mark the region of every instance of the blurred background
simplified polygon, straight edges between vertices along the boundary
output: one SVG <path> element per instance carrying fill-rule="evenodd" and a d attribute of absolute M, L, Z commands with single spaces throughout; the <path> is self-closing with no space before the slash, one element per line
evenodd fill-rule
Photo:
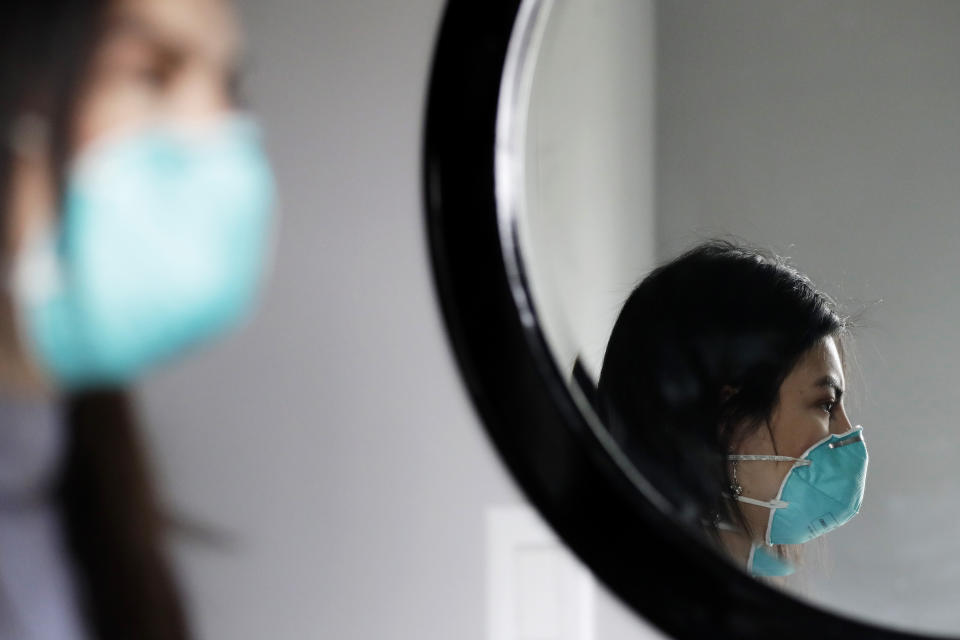
<path fill-rule="evenodd" d="M 220 531 L 227 542 L 216 549 L 184 538 L 177 541 L 176 558 L 201 639 L 245 640 L 272 638 L 324 639 L 519 640 L 544 631 L 543 640 L 644 638 L 657 636 L 587 577 L 533 517 L 497 458 L 472 407 L 449 348 L 433 288 L 424 230 L 420 185 L 422 122 L 432 49 L 444 6 L 442 0 L 326 0 L 240 1 L 248 32 L 250 58 L 245 93 L 263 121 L 282 196 L 280 237 L 271 281 L 258 314 L 245 330 L 199 356 L 147 380 L 140 395 L 160 477 L 173 509 Z M 557 587 L 576 590 L 576 625 L 559 617 Z M 513 559 L 511 550 L 533 539 L 535 553 Z"/>

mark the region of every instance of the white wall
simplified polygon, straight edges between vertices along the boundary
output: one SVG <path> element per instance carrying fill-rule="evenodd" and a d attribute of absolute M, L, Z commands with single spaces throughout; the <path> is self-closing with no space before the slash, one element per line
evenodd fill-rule
<path fill-rule="evenodd" d="M 654 198 L 654 21 L 653 0 L 555 0 L 547 21 L 533 77 L 525 163 L 527 198 L 521 225 L 530 283 L 548 339 L 565 371 L 569 372 L 578 355 L 591 373 L 598 374 L 610 331 L 626 297 L 655 259 Z"/>
<path fill-rule="evenodd" d="M 950 0 L 726 0 L 722 2 L 666 0 L 658 4 L 658 247 L 664 260 L 703 237 L 726 231 L 780 251 L 852 311 L 867 306 L 863 329 L 856 332 L 860 366 L 852 370 L 849 416 L 864 425 L 871 460 L 862 515 L 827 538 L 826 570 L 807 577 L 812 598 L 873 621 L 955 634 L 960 622 L 955 600 L 960 581 L 957 459 L 960 455 L 956 397 L 960 379 L 960 344 L 957 339 L 960 220 L 960 3 Z"/>
<path fill-rule="evenodd" d="M 174 505 L 226 531 L 236 541 L 228 550 L 213 550 L 185 542 L 177 546 L 177 556 L 203 639 L 480 640 L 486 636 L 484 513 L 490 505 L 523 501 L 486 441 L 447 344 L 429 270 L 420 193 L 421 122 L 431 51 L 441 11 L 441 0 L 274 0 L 241 2 L 248 24 L 253 57 L 248 94 L 263 116 L 283 198 L 282 229 L 275 271 L 260 312 L 244 333 L 145 383 L 142 400 L 162 479 Z M 597 626 L 599 639 L 651 637 L 617 602 L 600 594 Z"/>

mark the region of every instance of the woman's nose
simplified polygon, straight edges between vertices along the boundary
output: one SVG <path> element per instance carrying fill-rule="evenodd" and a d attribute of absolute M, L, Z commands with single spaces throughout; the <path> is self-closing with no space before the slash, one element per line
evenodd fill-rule
<path fill-rule="evenodd" d="M 847 416 L 844 406 L 840 405 L 834 417 L 830 424 L 830 432 L 834 434 L 841 434 L 849 431 L 854 427 Z"/>
<path fill-rule="evenodd" d="M 205 125 L 220 118 L 236 106 L 231 91 L 229 76 L 224 69 L 206 61 L 198 61 L 184 70 L 175 88 L 168 97 L 165 107 L 165 115 L 183 124 Z"/>

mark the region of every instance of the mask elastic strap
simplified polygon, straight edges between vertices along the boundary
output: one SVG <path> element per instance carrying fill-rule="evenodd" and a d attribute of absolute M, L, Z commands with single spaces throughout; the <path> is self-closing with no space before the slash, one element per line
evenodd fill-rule
<path fill-rule="evenodd" d="M 794 467 L 801 466 L 808 466 L 813 462 L 809 459 L 778 455 L 744 454 L 729 454 L 726 459 L 733 461 L 763 461 L 786 462 L 794 462 Z M 777 499 L 767 501 L 763 501 L 751 498 L 741 495 L 729 495 L 728 497 L 732 498 L 738 501 L 770 509 L 780 509 L 789 507 L 789 502 Z"/>
<path fill-rule="evenodd" d="M 718 530 L 732 532 L 741 533 L 742 529 L 730 523 L 723 521 L 718 521 L 715 526 Z"/>
<path fill-rule="evenodd" d="M 780 509 L 789 507 L 789 502 L 777 499 L 768 501 L 764 501 L 758 500 L 744 496 L 729 496 L 734 499 L 745 503 L 767 508 L 772 509 Z"/>
<path fill-rule="evenodd" d="M 807 459 L 791 457 L 790 456 L 772 455 L 733 454 L 727 456 L 728 460 L 739 461 L 766 461 L 789 462 L 793 462 L 800 466 L 807 466 L 811 464 L 811 460 Z"/>

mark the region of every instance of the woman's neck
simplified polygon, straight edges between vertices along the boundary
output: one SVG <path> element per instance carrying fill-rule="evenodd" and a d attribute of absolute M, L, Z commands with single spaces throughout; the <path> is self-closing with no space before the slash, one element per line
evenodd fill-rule
<path fill-rule="evenodd" d="M 745 532 L 740 530 L 721 530 L 718 532 L 721 545 L 726 553 L 739 567 L 746 569 L 750 553 L 754 542 L 750 536 Z"/>

